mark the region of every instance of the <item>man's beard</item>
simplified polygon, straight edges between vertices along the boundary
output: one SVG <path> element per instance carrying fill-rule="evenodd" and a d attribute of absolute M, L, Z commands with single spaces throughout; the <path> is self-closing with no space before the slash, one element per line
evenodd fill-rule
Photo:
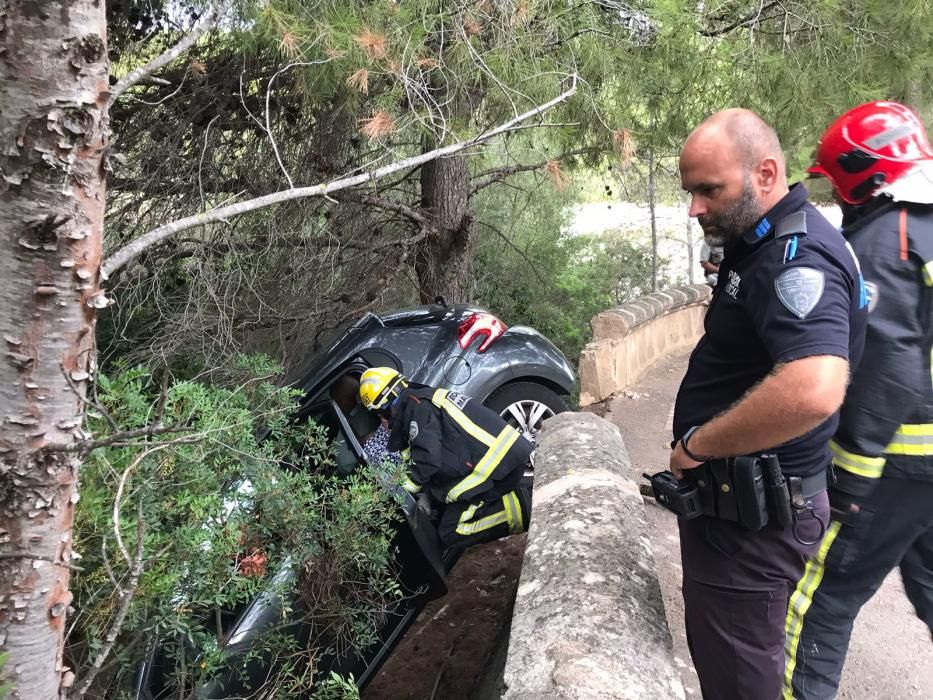
<path fill-rule="evenodd" d="M 738 239 L 760 219 L 763 213 L 752 185 L 750 177 L 746 175 L 743 182 L 743 187 L 739 198 L 717 215 L 707 215 L 698 217 L 698 221 L 707 236 L 720 238 L 725 242 Z"/>

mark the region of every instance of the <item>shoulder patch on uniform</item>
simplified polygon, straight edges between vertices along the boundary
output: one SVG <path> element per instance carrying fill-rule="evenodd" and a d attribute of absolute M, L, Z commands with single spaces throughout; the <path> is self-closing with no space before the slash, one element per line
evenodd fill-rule
<path fill-rule="evenodd" d="M 816 306 L 823 294 L 825 280 L 823 271 L 808 267 L 793 267 L 781 273 L 775 280 L 775 289 L 779 300 L 785 307 L 799 318 L 804 319 Z"/>
<path fill-rule="evenodd" d="M 776 229 L 775 238 L 778 239 L 794 235 L 807 235 L 806 213 L 803 211 L 797 211 L 785 217 L 778 222 Z"/>
<path fill-rule="evenodd" d="M 466 395 L 454 392 L 448 392 L 446 398 L 453 404 L 458 408 L 462 410 L 469 401 L 470 397 Z"/>
<path fill-rule="evenodd" d="M 408 435 L 409 441 L 414 441 L 417 437 L 419 433 L 419 427 L 416 421 L 411 421 L 409 426 Z"/>
<path fill-rule="evenodd" d="M 879 297 L 879 288 L 877 284 L 865 280 L 864 285 L 867 298 L 867 304 L 868 312 L 871 313 L 877 305 Z"/>

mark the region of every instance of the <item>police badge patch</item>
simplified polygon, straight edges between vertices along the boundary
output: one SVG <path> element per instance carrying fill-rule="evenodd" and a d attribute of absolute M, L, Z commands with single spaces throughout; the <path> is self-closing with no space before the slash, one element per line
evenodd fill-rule
<path fill-rule="evenodd" d="M 785 271 L 776 278 L 775 287 L 778 298 L 783 305 L 800 319 L 804 319 L 816 306 L 824 292 L 824 273 L 816 269 L 807 267 L 795 267 Z"/>
<path fill-rule="evenodd" d="M 408 435 L 409 441 L 414 441 L 417 437 L 419 433 L 419 427 L 416 421 L 411 421 L 409 427 Z"/>

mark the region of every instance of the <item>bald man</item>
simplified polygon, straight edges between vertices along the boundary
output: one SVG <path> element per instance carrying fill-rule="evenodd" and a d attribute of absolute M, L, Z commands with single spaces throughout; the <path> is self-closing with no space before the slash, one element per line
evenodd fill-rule
<path fill-rule="evenodd" d="M 831 456 L 828 443 L 835 430 L 850 368 L 861 356 L 866 318 L 858 263 L 839 232 L 809 203 L 803 185 L 788 186 L 782 149 L 775 131 L 751 111 L 732 109 L 715 114 L 699 126 L 685 142 L 680 159 L 681 186 L 690 195 L 690 215 L 696 217 L 706 235 L 724 240 L 724 256 L 702 337 L 692 355 L 676 401 L 670 469 L 679 478 L 696 486 L 704 503 L 704 516 L 680 520 L 684 602 L 689 646 L 706 700 L 776 700 L 780 695 L 784 661 L 785 621 L 789 596 L 824 533 L 829 511 L 826 489 Z M 777 454 L 781 472 L 772 471 L 770 498 L 761 490 L 761 462 L 733 458 Z M 777 513 L 783 495 L 788 517 L 782 524 Z"/>

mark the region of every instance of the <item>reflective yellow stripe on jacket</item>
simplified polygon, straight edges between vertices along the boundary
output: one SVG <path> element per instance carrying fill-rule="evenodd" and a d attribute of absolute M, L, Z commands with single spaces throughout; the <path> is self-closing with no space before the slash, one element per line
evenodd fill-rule
<path fill-rule="evenodd" d="M 838 445 L 835 441 L 831 440 L 830 445 L 833 455 L 833 462 L 834 466 L 857 475 L 868 478 L 880 478 L 884 467 L 885 457 L 867 457 L 850 452 Z"/>
<path fill-rule="evenodd" d="M 434 405 L 443 410 L 469 435 L 483 444 L 488 447 L 492 445 L 496 438 L 487 431 L 479 426 L 466 416 L 463 411 L 447 398 L 448 390 L 444 389 L 437 389 L 432 396 L 431 400 Z"/>
<path fill-rule="evenodd" d="M 885 450 L 886 454 L 916 456 L 933 456 L 933 423 L 925 424 L 903 424 Z"/>
<path fill-rule="evenodd" d="M 927 286 L 933 286 L 933 261 L 931 261 L 926 263 L 923 269 L 923 273 L 924 281 Z"/>
<path fill-rule="evenodd" d="M 493 443 L 476 465 L 471 473 L 449 490 L 446 499 L 449 504 L 456 501 L 460 496 L 484 483 L 506 455 L 520 435 L 512 426 L 506 426 L 495 439 Z"/>

